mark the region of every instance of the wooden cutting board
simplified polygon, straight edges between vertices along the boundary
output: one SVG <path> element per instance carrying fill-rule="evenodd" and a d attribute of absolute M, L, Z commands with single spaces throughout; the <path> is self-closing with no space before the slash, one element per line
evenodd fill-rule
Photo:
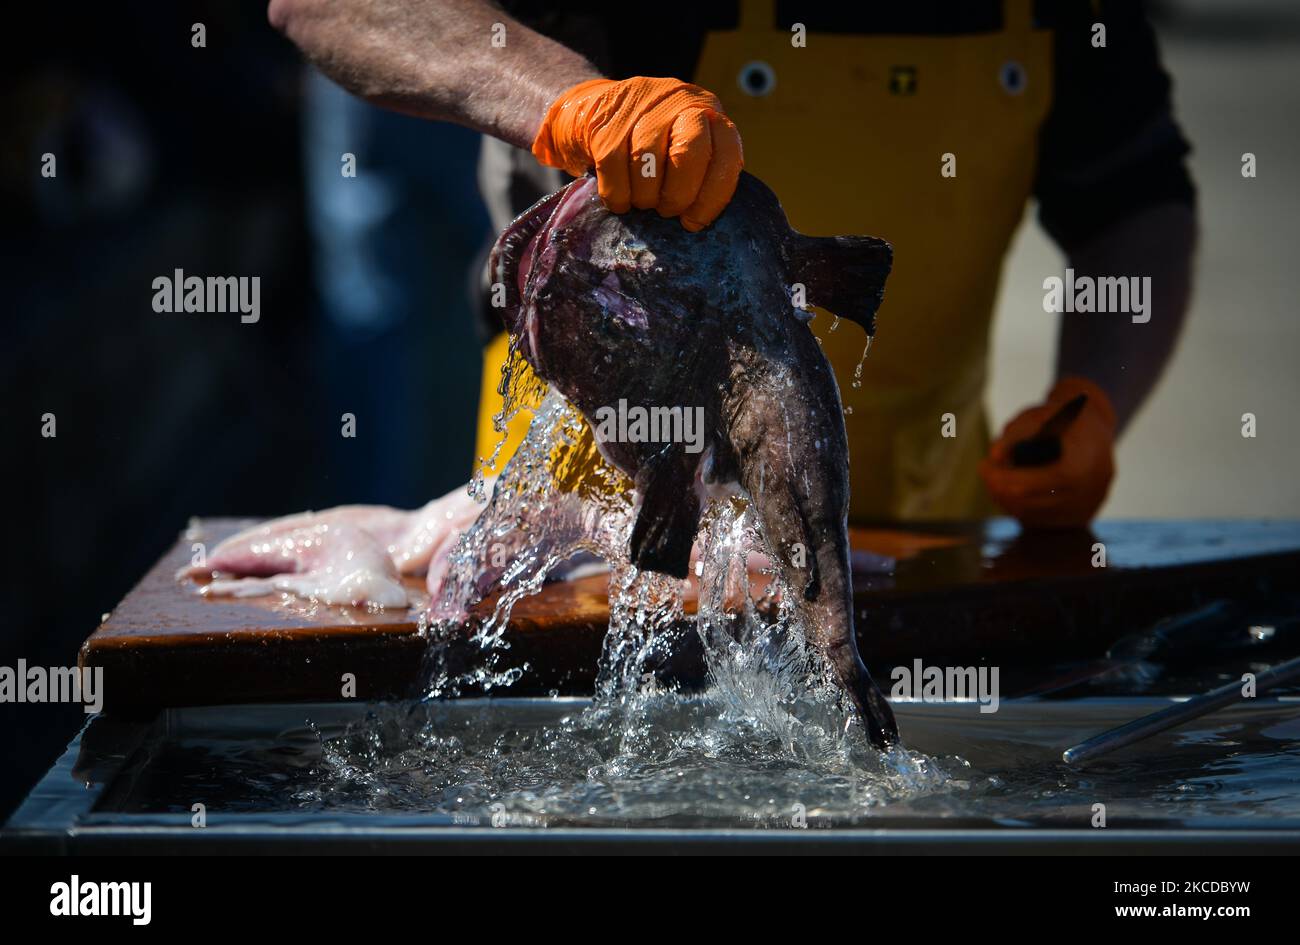
<path fill-rule="evenodd" d="M 854 576 L 859 641 L 868 664 L 877 669 L 920 660 L 964 664 L 986 661 L 1049 661 L 1097 656 L 1116 638 L 1208 601 L 1300 588 L 1300 522 L 1100 522 L 1092 532 L 1020 533 L 1012 522 L 996 519 L 967 525 L 852 530 L 853 547 L 894 562 Z M 103 667 L 105 708 L 120 715 L 147 712 L 162 706 L 343 699 L 345 673 L 355 678 L 355 699 L 401 698 L 413 694 L 426 645 L 417 628 L 418 609 L 375 613 L 278 597 L 242 600 L 200 597 L 193 582 L 177 582 L 175 572 L 189 562 L 192 537 L 180 538 L 84 643 L 79 657 L 82 667 Z M 530 665 L 509 695 L 589 694 L 608 621 L 606 578 L 595 575 L 550 585 L 516 606 L 506 636 L 510 665 Z M 249 520 L 207 519 L 198 526 L 208 547 L 249 524 Z M 700 674 L 698 647 L 686 645 L 665 671 L 688 681 Z M 1097 567 L 1099 545 L 1105 548 L 1105 567 Z"/>

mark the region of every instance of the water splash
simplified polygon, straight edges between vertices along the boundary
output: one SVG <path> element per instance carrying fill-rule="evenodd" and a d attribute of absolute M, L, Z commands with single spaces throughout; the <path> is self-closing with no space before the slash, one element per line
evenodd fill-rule
<path fill-rule="evenodd" d="M 456 695 L 474 687 L 489 691 L 513 683 L 527 667 L 505 665 L 509 645 L 504 635 L 516 602 L 537 592 L 554 570 L 584 553 L 614 561 L 626 545 L 632 522 L 630 486 L 625 477 L 599 459 L 588 427 L 574 408 L 557 393 L 544 394 L 526 437 L 496 482 L 484 510 L 452 550 L 440 598 L 431 601 L 430 619 L 423 631 L 430 641 L 425 667 L 426 693 L 429 697 Z M 474 625 L 467 647 L 463 632 L 467 621 Z"/>
<path fill-rule="evenodd" d="M 890 804 L 966 794 L 971 786 L 959 759 L 945 760 L 964 777 L 952 780 L 934 761 L 918 754 L 895 753 L 850 763 L 834 753 L 802 760 L 792 759 L 783 745 L 752 724 L 740 722 L 708 695 L 644 691 L 623 710 L 605 703 L 568 713 L 496 710 L 448 711 L 446 702 L 377 709 L 370 719 L 325 738 L 311 778 L 299 781 L 292 800 L 300 809 L 406 810 L 446 814 L 454 824 L 489 826 L 722 826 L 747 827 L 844 826 L 868 823 Z"/>
<path fill-rule="evenodd" d="M 582 416 L 560 395 L 519 377 L 522 363 L 514 356 L 500 388 L 508 404 L 497 417 L 499 431 L 527 401 L 535 414 L 525 439 L 496 482 L 484 510 L 453 551 L 442 592 L 431 604 L 425 674 L 428 699 L 507 688 L 529 669 L 512 663 L 506 630 L 513 607 L 574 558 L 595 556 L 609 565 L 610 622 L 598 668 L 595 698 L 588 709 L 536 730 L 503 732 L 485 741 L 483 732 L 449 733 L 428 715 L 424 723 L 381 719 L 324 743 L 325 790 L 350 790 L 357 781 L 383 791 L 397 772 L 405 783 L 417 762 L 434 809 L 483 812 L 491 807 L 534 823 L 610 817 L 617 821 L 697 816 L 700 812 L 752 822 L 782 816 L 793 804 L 852 817 L 877 804 L 947 789 L 950 779 L 933 760 L 900 747 L 882 755 L 871 747 L 806 636 L 777 568 L 770 566 L 751 583 L 750 557 L 769 554 L 756 519 L 743 497 L 711 500 L 703 515 L 694 582 L 637 570 L 625 556 L 634 517 L 631 480 L 604 461 Z M 702 645 L 709 683 L 702 694 L 685 693 L 662 681 L 657 669 L 695 634 Z"/>
<path fill-rule="evenodd" d="M 495 470 L 500 460 L 500 455 L 507 441 L 507 430 L 510 423 L 519 413 L 526 410 L 535 412 L 547 394 L 547 385 L 529 369 L 519 349 L 519 341 L 513 335 L 509 338 L 507 354 L 496 391 L 501 398 L 502 408 L 492 417 L 493 429 L 500 436 L 490 457 L 480 457 L 468 489 L 470 496 L 480 502 L 486 502 L 485 473 L 489 470 Z"/>
<path fill-rule="evenodd" d="M 509 826 L 611 825 L 791 827 L 808 825 L 843 826 L 867 822 L 881 806 L 967 790 L 970 782 L 949 776 L 948 766 L 963 767 L 961 759 L 938 761 L 902 747 L 876 753 L 857 725 L 846 725 L 847 711 L 814 650 L 810 649 L 774 567 L 758 573 L 766 583 L 751 587 L 750 556 L 764 547 L 753 514 L 741 498 L 711 502 L 702 523 L 694 624 L 686 622 L 688 583 L 617 564 L 610 574 L 611 618 L 592 704 L 559 720 L 531 726 L 526 717 L 486 714 L 452 728 L 433 702 L 413 709 L 389 708 L 323 742 L 318 783 L 295 798 L 309 808 L 373 803 L 377 809 L 416 809 L 447 813 L 459 824 Z M 653 670 L 690 634 L 699 634 L 710 682 L 701 694 L 664 687 Z"/>

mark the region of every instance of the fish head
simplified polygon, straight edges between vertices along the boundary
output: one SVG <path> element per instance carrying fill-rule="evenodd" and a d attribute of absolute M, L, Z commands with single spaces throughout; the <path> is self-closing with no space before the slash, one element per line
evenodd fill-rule
<path fill-rule="evenodd" d="M 507 330 L 534 371 L 588 414 L 601 405 L 615 405 L 621 397 L 650 404 L 676 403 L 681 391 L 702 388 L 679 369 L 683 359 L 700 350 L 720 323 L 719 276 L 730 253 L 715 234 L 689 235 L 677 221 L 647 210 L 614 215 L 601 204 L 594 179 L 587 176 L 537 203 L 513 222 L 499 237 L 489 260 L 491 278 Z M 718 265 L 701 263 L 711 253 Z"/>
<path fill-rule="evenodd" d="M 601 271 L 598 244 L 618 228 L 617 220 L 601 206 L 594 177 L 583 177 L 539 201 L 514 220 L 499 237 L 489 258 L 494 305 L 500 308 L 506 329 L 517 341 L 520 351 L 541 377 L 555 380 L 544 366 L 548 363 L 547 353 L 563 355 L 564 350 L 580 349 L 587 327 L 601 317 L 602 291 L 611 303 L 619 295 L 608 290 L 614 274 Z M 566 344 L 547 344 L 547 337 L 566 339 Z"/>

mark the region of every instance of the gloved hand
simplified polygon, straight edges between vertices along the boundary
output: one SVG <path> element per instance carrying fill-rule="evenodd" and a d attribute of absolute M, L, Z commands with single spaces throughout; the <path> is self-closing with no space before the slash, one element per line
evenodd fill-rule
<path fill-rule="evenodd" d="M 1091 520 L 1106 497 L 1114 472 L 1113 454 L 1117 420 L 1108 396 L 1094 382 L 1078 377 L 1067 377 L 1057 382 L 1044 404 L 1027 409 L 1010 421 L 981 464 L 980 473 L 994 501 L 1026 526 L 1055 528 L 1084 526 Z M 1013 444 L 1036 435 L 1051 415 L 1080 393 L 1085 393 L 1088 399 L 1080 414 L 1061 437 L 1061 457 L 1045 466 L 1019 467 L 1011 465 L 1010 452 Z"/>
<path fill-rule="evenodd" d="M 559 96 L 549 109 L 531 151 L 543 165 L 558 167 L 578 177 L 594 166 L 600 198 L 611 211 L 621 214 L 631 208 L 656 208 L 663 217 L 679 216 L 686 230 L 696 232 L 715 220 L 733 196 L 744 161 L 739 133 L 722 111 L 721 103 L 711 92 L 676 79 L 637 77 L 624 80 L 595 79 L 580 83 Z M 654 154 L 654 175 L 644 176 L 642 155 Z"/>

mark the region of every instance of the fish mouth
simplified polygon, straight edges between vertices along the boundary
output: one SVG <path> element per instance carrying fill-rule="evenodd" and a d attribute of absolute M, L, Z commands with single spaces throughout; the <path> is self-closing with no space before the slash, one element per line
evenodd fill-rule
<path fill-rule="evenodd" d="M 537 313 L 533 301 L 555 268 L 559 249 L 553 243 L 553 235 L 570 223 L 597 193 L 596 180 L 588 175 L 543 198 L 521 214 L 504 229 L 494 245 L 489 258 L 489 269 L 494 293 L 504 290 L 504 321 L 509 332 L 520 340 L 531 362 L 536 352 Z"/>

